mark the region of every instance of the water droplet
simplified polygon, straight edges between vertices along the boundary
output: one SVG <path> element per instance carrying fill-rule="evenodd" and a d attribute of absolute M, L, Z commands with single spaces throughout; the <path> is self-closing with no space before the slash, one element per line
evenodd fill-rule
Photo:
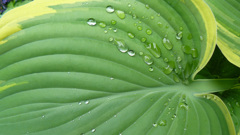
<path fill-rule="evenodd" d="M 147 38 L 143 37 L 142 39 L 141 37 L 141 42 L 145 43 L 147 40 Z"/>
<path fill-rule="evenodd" d="M 163 27 L 163 24 L 160 22 L 157 23 L 157 24 L 159 27 Z"/>
<path fill-rule="evenodd" d="M 80 105 L 83 103 L 81 102 L 77 103 Z"/>
<path fill-rule="evenodd" d="M 155 71 L 154 70 L 153 67 L 150 67 L 149 70 L 151 72 Z"/>
<path fill-rule="evenodd" d="M 177 58 L 177 62 L 181 62 L 182 60 L 182 59 L 179 55 Z"/>
<path fill-rule="evenodd" d="M 132 17 L 133 19 L 137 19 L 137 15 L 136 14 L 132 14 Z"/>
<path fill-rule="evenodd" d="M 188 128 L 184 128 L 184 131 L 188 130 L 186 129 Z"/>
<path fill-rule="evenodd" d="M 115 11 L 113 7 L 112 6 L 108 6 L 107 5 L 106 10 L 108 13 L 113 13 Z"/>
<path fill-rule="evenodd" d="M 150 35 L 152 34 L 152 31 L 149 29 L 147 29 L 146 32 L 149 36 Z"/>
<path fill-rule="evenodd" d="M 92 129 L 91 131 L 93 134 L 96 130 L 97 129 Z"/>
<path fill-rule="evenodd" d="M 186 46 L 182 46 L 182 49 L 184 53 L 188 54 L 192 54 L 192 50 L 190 46 L 184 45 Z"/>
<path fill-rule="evenodd" d="M 114 115 L 115 119 L 117 116 L 118 115 Z"/>
<path fill-rule="evenodd" d="M 113 32 L 116 33 L 117 31 L 117 29 L 114 29 Z"/>
<path fill-rule="evenodd" d="M 177 117 L 175 113 L 172 117 L 173 119 Z"/>
<path fill-rule="evenodd" d="M 133 33 L 129 32 L 130 33 L 127 33 L 129 38 L 133 39 L 135 36 Z"/>
<path fill-rule="evenodd" d="M 131 6 L 131 4 L 129 2 L 128 5 L 129 9 Z"/>
<path fill-rule="evenodd" d="M 110 37 L 109 40 L 111 42 L 115 39 L 112 37 Z"/>
<path fill-rule="evenodd" d="M 46 117 L 44 116 L 43 114 L 42 119 Z"/>
<path fill-rule="evenodd" d="M 176 83 L 180 82 L 180 81 L 177 75 L 174 74 L 173 78 Z"/>
<path fill-rule="evenodd" d="M 200 40 L 203 41 L 203 36 L 200 36 Z"/>
<path fill-rule="evenodd" d="M 113 20 L 111 20 L 111 24 L 114 25 L 116 25 L 117 21 Z"/>
<path fill-rule="evenodd" d="M 163 38 L 163 44 L 166 49 L 171 50 L 173 47 L 172 43 L 166 38 Z"/>
<path fill-rule="evenodd" d="M 144 62 L 148 65 L 154 64 L 153 63 L 153 59 L 150 57 L 152 56 L 146 55 L 143 56 Z"/>
<path fill-rule="evenodd" d="M 151 16 L 150 19 L 154 20 L 154 16 Z"/>
<path fill-rule="evenodd" d="M 110 80 L 114 80 L 114 78 L 112 77 L 110 77 Z"/>
<path fill-rule="evenodd" d="M 187 38 L 190 40 L 193 38 L 191 33 L 190 33 Z"/>
<path fill-rule="evenodd" d="M 193 58 L 197 58 L 198 57 L 198 53 L 197 49 L 194 49 L 193 47 L 192 52 L 192 56 Z"/>
<path fill-rule="evenodd" d="M 188 110 L 188 105 L 185 103 L 181 102 L 180 104 L 179 102 L 179 107 L 183 109 Z"/>
<path fill-rule="evenodd" d="M 145 6 L 148 10 L 150 8 L 148 4 L 145 5 Z"/>
<path fill-rule="evenodd" d="M 97 24 L 95 19 L 91 18 L 90 17 L 87 21 L 88 25 L 93 26 L 95 26 Z"/>
<path fill-rule="evenodd" d="M 179 27 L 179 30 L 182 31 L 183 29 L 183 27 Z"/>
<path fill-rule="evenodd" d="M 106 30 L 104 30 L 104 33 L 107 34 L 109 32 Z"/>
<path fill-rule="evenodd" d="M 129 50 L 128 53 L 129 56 L 135 56 L 135 52 L 133 50 Z"/>
<path fill-rule="evenodd" d="M 239 107 L 240 107 L 240 106 L 239 102 L 236 102 L 236 106 Z"/>
<path fill-rule="evenodd" d="M 167 25 L 164 27 L 168 29 L 169 27 L 169 25 Z"/>
<path fill-rule="evenodd" d="M 128 48 L 124 41 L 124 40 L 119 39 L 115 39 L 114 42 L 114 43 L 117 47 L 120 52 L 124 53 L 128 51 Z"/>
<path fill-rule="evenodd" d="M 139 52 L 139 54 L 141 57 L 144 53 L 143 52 Z"/>
<path fill-rule="evenodd" d="M 164 62 L 168 62 L 168 58 L 164 58 Z"/>
<path fill-rule="evenodd" d="M 163 72 L 168 75 L 168 74 L 172 73 L 172 72 L 175 67 L 175 63 L 173 61 L 169 61 L 167 67 L 164 68 Z"/>
<path fill-rule="evenodd" d="M 154 43 L 148 43 L 150 44 L 144 46 L 148 49 L 148 50 L 154 57 L 159 58 L 161 55 L 161 51 L 157 44 L 153 42 Z"/>
<path fill-rule="evenodd" d="M 143 29 L 141 28 L 143 27 L 139 26 L 136 28 L 140 31 Z"/>
<path fill-rule="evenodd" d="M 180 40 L 181 38 L 182 40 L 183 35 L 183 34 L 184 33 L 180 32 L 176 35 L 176 39 Z"/>
<path fill-rule="evenodd" d="M 155 123 L 153 123 L 153 127 L 157 127 L 157 124 Z"/>
<path fill-rule="evenodd" d="M 85 100 L 85 104 L 89 104 L 91 102 L 87 100 L 86 102 Z"/>
<path fill-rule="evenodd" d="M 115 12 L 117 16 L 121 19 L 124 19 L 125 17 L 125 15 L 124 11 L 118 10 Z"/>
<path fill-rule="evenodd" d="M 159 122 L 159 126 L 166 126 L 167 125 L 167 121 L 166 120 L 162 120 Z"/>
<path fill-rule="evenodd" d="M 100 27 L 105 28 L 106 27 L 106 23 L 102 22 L 100 22 L 99 25 Z"/>

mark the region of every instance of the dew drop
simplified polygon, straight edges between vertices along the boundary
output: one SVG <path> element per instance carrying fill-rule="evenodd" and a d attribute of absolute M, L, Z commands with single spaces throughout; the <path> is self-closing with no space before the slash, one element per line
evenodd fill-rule
<path fill-rule="evenodd" d="M 143 27 L 139 26 L 136 28 L 140 31 L 143 29 L 141 28 Z"/>
<path fill-rule="evenodd" d="M 114 25 L 116 25 L 117 21 L 113 20 L 111 20 L 111 24 Z"/>
<path fill-rule="evenodd" d="M 137 19 L 137 15 L 136 14 L 132 14 L 132 17 L 133 19 Z"/>
<path fill-rule="evenodd" d="M 152 65 L 153 63 L 153 59 L 150 57 L 152 56 L 146 55 L 143 56 L 144 62 L 148 65 Z"/>
<path fill-rule="evenodd" d="M 148 4 L 145 5 L 145 6 L 148 10 L 150 8 Z"/>
<path fill-rule="evenodd" d="M 106 30 L 104 30 L 104 33 L 107 34 L 109 32 Z"/>
<path fill-rule="evenodd" d="M 193 58 L 197 58 L 198 57 L 198 53 L 197 49 L 194 49 L 193 47 L 192 52 L 192 56 Z"/>
<path fill-rule="evenodd" d="M 125 15 L 124 11 L 118 10 L 115 12 L 117 16 L 121 19 L 124 19 L 125 17 Z"/>
<path fill-rule="evenodd" d="M 150 67 L 149 70 L 151 72 L 155 71 L 154 70 L 153 67 Z"/>
<path fill-rule="evenodd" d="M 97 24 L 95 19 L 91 18 L 90 17 L 87 21 L 87 24 L 91 26 L 95 26 Z"/>
<path fill-rule="evenodd" d="M 184 45 L 186 46 L 182 46 L 182 49 L 184 53 L 188 54 L 192 54 L 192 50 L 190 46 Z"/>
<path fill-rule="evenodd" d="M 105 28 L 106 27 L 106 23 L 102 22 L 100 22 L 99 25 L 100 27 Z"/>
<path fill-rule="evenodd" d="M 185 110 L 188 110 L 188 105 L 185 103 L 181 102 L 180 104 L 179 102 L 179 107 Z"/>
<path fill-rule="evenodd" d="M 93 134 L 96 130 L 97 129 L 92 129 L 91 131 Z"/>
<path fill-rule="evenodd" d="M 240 107 L 240 106 L 239 102 L 236 102 L 236 106 L 239 107 Z"/>
<path fill-rule="evenodd" d="M 114 29 L 113 32 L 116 33 L 117 31 L 117 29 Z"/>
<path fill-rule="evenodd" d="M 179 27 L 179 30 L 182 31 L 183 29 L 183 27 Z"/>
<path fill-rule="evenodd" d="M 200 40 L 203 41 L 203 36 L 200 36 Z"/>
<path fill-rule="evenodd" d="M 176 39 L 180 40 L 181 38 L 182 40 L 183 35 L 183 34 L 184 33 L 180 32 L 176 35 Z"/>
<path fill-rule="evenodd" d="M 135 56 L 135 52 L 133 50 L 129 50 L 128 53 L 129 56 Z"/>
<path fill-rule="evenodd" d="M 150 19 L 153 20 L 154 20 L 154 16 L 151 16 Z"/>
<path fill-rule="evenodd" d="M 161 51 L 157 44 L 153 42 L 154 43 L 148 43 L 150 44 L 144 46 L 148 49 L 148 50 L 154 57 L 159 58 L 161 55 Z"/>
<path fill-rule="evenodd" d="M 132 6 L 129 2 L 128 5 L 129 8 Z"/>
<path fill-rule="evenodd" d="M 157 24 L 159 27 L 163 27 L 163 24 L 160 22 L 157 23 Z"/>
<path fill-rule="evenodd" d="M 142 39 L 141 37 L 141 42 L 145 43 L 147 40 L 147 38 L 143 37 Z"/>
<path fill-rule="evenodd" d="M 113 13 L 115 11 L 113 7 L 112 6 L 108 6 L 107 5 L 106 10 L 108 13 Z"/>
<path fill-rule="evenodd" d="M 86 102 L 85 100 L 85 104 L 89 104 L 91 102 L 87 100 Z"/>
<path fill-rule="evenodd" d="M 190 33 L 187 38 L 190 40 L 193 38 L 191 33 Z"/>
<path fill-rule="evenodd" d="M 186 129 L 188 128 L 184 128 L 184 131 L 188 130 Z"/>
<path fill-rule="evenodd" d="M 83 102 L 79 102 L 78 105 L 81 105 L 82 103 Z"/>
<path fill-rule="evenodd" d="M 168 58 L 164 58 L 164 62 L 168 62 Z"/>
<path fill-rule="evenodd" d="M 133 39 L 135 36 L 133 33 L 129 32 L 130 33 L 127 33 L 129 38 Z"/>
<path fill-rule="evenodd" d="M 128 48 L 124 41 L 124 40 L 119 39 L 115 39 L 114 42 L 114 43 L 117 47 L 120 52 L 124 53 L 128 51 Z"/>
<path fill-rule="evenodd" d="M 114 80 L 114 78 L 112 77 L 110 77 L 110 80 Z"/>
<path fill-rule="evenodd" d="M 117 116 L 118 115 L 114 115 L 115 119 Z"/>
<path fill-rule="evenodd" d="M 141 57 L 144 53 L 143 52 L 139 52 L 139 54 Z"/>
<path fill-rule="evenodd" d="M 167 121 L 166 120 L 162 120 L 159 122 L 159 126 L 166 126 L 167 125 Z"/>
<path fill-rule="evenodd" d="M 110 37 L 109 40 L 111 42 L 115 39 L 112 37 Z"/>
<path fill-rule="evenodd" d="M 166 66 L 168 67 L 165 67 L 163 72 L 168 75 L 169 74 L 174 70 L 168 65 Z"/>
<path fill-rule="evenodd" d="M 176 83 L 179 83 L 180 81 L 177 75 L 174 74 L 173 79 Z"/>
<path fill-rule="evenodd" d="M 149 29 L 147 29 L 146 32 L 149 36 L 150 35 L 152 34 L 152 31 Z"/>
<path fill-rule="evenodd" d="M 46 117 L 44 116 L 43 114 L 42 119 Z"/>
<path fill-rule="evenodd" d="M 157 127 L 157 124 L 155 123 L 153 123 L 153 127 Z"/>
<path fill-rule="evenodd" d="M 166 38 L 163 38 L 163 44 L 166 49 L 171 50 L 173 47 L 172 43 Z"/>
<path fill-rule="evenodd" d="M 172 117 L 173 119 L 177 117 L 175 113 Z"/>
<path fill-rule="evenodd" d="M 181 62 L 182 60 L 182 59 L 179 55 L 176 60 L 178 61 L 176 62 Z"/>

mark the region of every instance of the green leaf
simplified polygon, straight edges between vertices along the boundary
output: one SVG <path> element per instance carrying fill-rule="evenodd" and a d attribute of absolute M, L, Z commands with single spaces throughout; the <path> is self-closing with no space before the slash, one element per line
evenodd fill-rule
<path fill-rule="evenodd" d="M 212 0 L 205 0 L 209 5 L 211 8 L 216 18 L 218 27 L 218 39 L 217 43 L 223 53 L 228 60 L 232 63 L 239 67 L 240 67 L 240 26 L 239 28 L 240 22 L 240 12 L 239 8 L 240 6 L 240 2 L 237 0 L 220 0 L 216 1 Z"/>
<path fill-rule="evenodd" d="M 192 80 L 195 76 L 207 63 L 215 48 L 216 36 L 216 26 L 214 17 L 208 6 L 202 1 L 187 0 L 175 1 L 162 1 L 154 0 L 150 1 L 118 0 L 101 1 L 63 0 L 38 0 L 12 10 L 5 14 L 0 22 L 0 50 L 0 125 L 1 133 L 10 135 L 21 134 L 43 135 L 48 134 L 67 135 L 92 134 L 137 134 L 169 134 L 190 135 L 194 134 L 215 135 L 235 135 L 234 125 L 227 108 L 217 96 L 208 93 L 217 92 L 229 89 L 236 83 L 237 79 L 227 80 Z"/>
<path fill-rule="evenodd" d="M 230 111 L 231 115 L 232 118 L 234 122 L 235 128 L 237 134 L 240 134 L 240 85 L 238 86 L 237 86 L 233 89 L 226 91 L 222 93 L 218 93 L 218 94 L 220 97 L 225 103 Z"/>

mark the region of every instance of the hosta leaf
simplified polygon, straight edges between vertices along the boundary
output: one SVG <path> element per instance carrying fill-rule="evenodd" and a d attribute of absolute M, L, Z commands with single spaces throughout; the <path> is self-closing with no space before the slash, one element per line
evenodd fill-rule
<path fill-rule="evenodd" d="M 228 89 L 235 84 L 236 80 L 193 80 L 194 76 L 206 65 L 215 47 L 216 33 L 215 21 L 210 9 L 203 1 L 186 0 L 176 1 L 144 1 L 110 0 L 106 1 L 100 0 L 96 1 L 70 0 L 37 0 L 28 4 L 10 11 L 4 15 L 0 22 L 0 50 L 0 125 L 1 133 L 10 135 L 21 134 L 36 134 L 40 135 L 51 134 L 68 135 L 91 134 L 141 134 L 177 134 L 235 135 L 233 122 L 227 108 L 218 97 L 207 93 L 222 91 Z"/>
<path fill-rule="evenodd" d="M 234 122 L 235 127 L 237 135 L 238 134 L 240 134 L 240 87 L 238 86 L 237 85 L 234 89 L 226 91 L 222 93 L 218 94 L 223 101 L 224 101 L 231 113 L 231 116 Z"/>
<path fill-rule="evenodd" d="M 229 61 L 239 67 L 240 67 L 240 26 L 239 28 L 240 22 L 240 9 L 239 11 L 240 4 L 239 0 L 217 0 L 219 1 L 211 0 L 204 0 L 208 3 L 211 8 L 216 18 L 218 27 L 218 39 L 217 43 L 223 53 Z"/>

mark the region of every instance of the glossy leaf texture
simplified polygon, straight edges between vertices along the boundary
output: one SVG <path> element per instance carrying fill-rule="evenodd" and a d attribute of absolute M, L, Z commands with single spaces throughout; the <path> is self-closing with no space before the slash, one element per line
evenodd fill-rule
<path fill-rule="evenodd" d="M 237 135 L 238 134 L 240 134 L 240 85 L 238 85 L 233 88 L 233 89 L 226 91 L 222 93 L 218 93 L 218 94 L 220 97 L 225 103 L 230 111 L 232 119 L 233 119 Z"/>
<path fill-rule="evenodd" d="M 223 53 L 228 60 L 232 63 L 239 67 L 240 67 L 240 26 L 240 8 L 239 10 L 240 5 L 240 1 L 238 0 L 217 0 L 219 1 L 211 0 L 205 0 L 207 3 L 211 8 L 216 18 L 218 27 L 218 39 L 217 43 Z"/>
<path fill-rule="evenodd" d="M 70 135 L 89 134 L 121 134 L 125 135 L 138 134 L 148 134 L 152 135 L 159 134 L 166 134 L 171 135 L 177 133 L 181 135 L 203 134 L 208 135 L 235 135 L 233 122 L 225 104 L 216 96 L 207 93 L 229 89 L 237 80 L 201 80 L 193 81 L 194 76 L 206 65 L 215 47 L 216 37 L 216 24 L 209 7 L 202 1 L 187 0 L 175 1 L 162 1 L 158 0 L 144 1 L 111 0 L 107 1 L 57 0 L 37 0 L 12 10 L 5 14 L 0 21 L 0 45 L 0 125 L 1 133 L 10 135 L 21 134 L 43 135 L 48 134 Z"/>

